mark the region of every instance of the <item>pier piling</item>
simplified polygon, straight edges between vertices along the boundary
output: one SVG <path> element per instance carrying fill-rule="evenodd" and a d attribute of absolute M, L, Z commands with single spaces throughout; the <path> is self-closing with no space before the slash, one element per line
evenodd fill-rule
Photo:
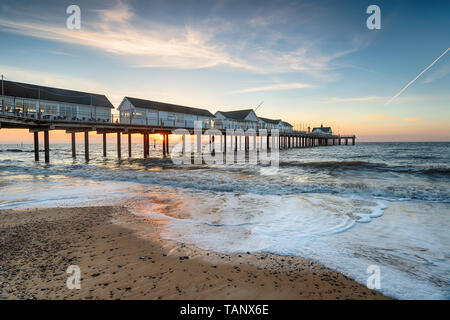
<path fill-rule="evenodd" d="M 128 157 L 131 158 L 132 156 L 132 140 L 131 133 L 128 133 Z"/>
<path fill-rule="evenodd" d="M 75 132 L 71 132 L 71 142 L 72 154 L 72 158 L 76 158 L 76 139 Z"/>
<path fill-rule="evenodd" d="M 49 163 L 50 162 L 49 147 L 49 132 L 48 130 L 44 130 L 44 141 L 45 159 L 45 163 Z"/>
<path fill-rule="evenodd" d="M 117 154 L 119 161 L 121 158 L 121 132 L 119 132 L 121 131 L 117 132 Z"/>
<path fill-rule="evenodd" d="M 107 155 L 107 148 L 106 133 L 103 133 L 103 138 L 102 136 L 103 144 L 103 157 L 106 157 Z"/>
<path fill-rule="evenodd" d="M 32 134 L 34 134 L 34 147 L 35 161 L 39 161 L 39 133 L 40 132 L 36 131 Z"/>
<path fill-rule="evenodd" d="M 89 132 L 87 129 L 84 133 L 84 139 L 85 155 L 85 159 L 87 163 L 89 160 Z"/>

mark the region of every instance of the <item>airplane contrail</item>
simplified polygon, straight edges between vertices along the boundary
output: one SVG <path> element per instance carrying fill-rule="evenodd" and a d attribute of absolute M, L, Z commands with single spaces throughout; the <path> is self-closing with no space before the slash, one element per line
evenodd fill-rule
<path fill-rule="evenodd" d="M 435 60 L 425 69 L 411 81 L 395 95 L 388 100 L 385 104 L 385 106 L 387 105 L 395 99 L 400 95 L 412 84 L 423 74 L 429 69 L 439 60 L 449 51 L 450 51 L 450 48 L 449 48 Z"/>

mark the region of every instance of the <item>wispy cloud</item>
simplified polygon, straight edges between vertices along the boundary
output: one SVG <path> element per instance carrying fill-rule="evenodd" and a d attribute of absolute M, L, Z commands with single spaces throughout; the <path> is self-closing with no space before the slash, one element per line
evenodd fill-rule
<path fill-rule="evenodd" d="M 17 20 L 0 19 L 0 26 L 9 31 L 24 35 L 77 45 L 90 47 L 114 54 L 133 57 L 133 61 L 142 61 L 135 66 L 144 67 L 167 67 L 184 69 L 203 68 L 221 65 L 251 69 L 251 67 L 233 59 L 219 47 L 209 43 L 209 39 L 205 34 L 188 27 L 184 28 L 153 23 L 150 27 L 140 29 L 133 26 L 131 22 L 136 17 L 131 8 L 122 2 L 118 2 L 116 6 L 110 9 L 97 11 L 99 17 L 98 21 L 90 25 L 85 22 L 80 30 L 69 30 L 64 27 L 38 22 L 24 22 Z"/>
<path fill-rule="evenodd" d="M 79 57 L 78 56 L 68 53 L 61 51 L 50 51 L 48 52 L 54 55 L 67 56 L 77 58 L 75 57 Z"/>
<path fill-rule="evenodd" d="M 377 101 L 383 99 L 383 97 L 377 96 L 366 96 L 364 97 L 352 97 L 342 98 L 334 97 L 327 99 L 327 102 L 343 103 L 354 102 L 362 102 Z"/>
<path fill-rule="evenodd" d="M 396 118 L 391 116 L 381 115 L 371 115 L 365 118 L 368 120 L 396 120 Z"/>
<path fill-rule="evenodd" d="M 446 65 L 441 68 L 430 74 L 425 78 L 423 82 L 426 83 L 431 83 L 435 81 L 443 78 L 450 74 L 450 63 L 446 63 L 448 64 Z"/>
<path fill-rule="evenodd" d="M 281 84 L 277 84 L 271 85 L 258 87 L 248 88 L 240 90 L 234 91 L 231 93 L 246 93 L 264 91 L 276 91 L 287 90 L 298 89 L 315 88 L 316 86 L 310 84 L 300 83 L 279 83 Z"/>
<path fill-rule="evenodd" d="M 404 118 L 403 120 L 407 122 L 417 122 L 423 120 L 422 118 Z"/>
<path fill-rule="evenodd" d="M 0 18 L 0 29 L 22 35 L 66 43 L 72 45 L 85 46 L 124 57 L 136 68 L 150 68 L 197 69 L 217 67 L 228 67 L 263 74 L 298 72 L 326 81 L 334 81 L 340 77 L 333 71 L 332 62 L 358 49 L 354 47 L 345 50 L 324 54 L 314 41 L 292 41 L 289 49 L 270 45 L 281 40 L 288 42 L 289 36 L 280 32 L 262 31 L 255 37 L 256 29 L 248 30 L 246 21 L 240 26 L 220 21 L 221 28 L 217 27 L 217 21 L 207 19 L 193 23 L 187 22 L 183 25 L 160 23 L 141 17 L 126 3 L 119 1 L 112 8 L 95 11 L 97 18 L 83 23 L 81 30 L 69 30 L 60 24 L 39 20 L 25 19 L 21 16 L 13 18 L 8 17 Z M 268 26 L 271 22 L 266 19 L 254 18 L 249 23 L 255 26 Z"/>

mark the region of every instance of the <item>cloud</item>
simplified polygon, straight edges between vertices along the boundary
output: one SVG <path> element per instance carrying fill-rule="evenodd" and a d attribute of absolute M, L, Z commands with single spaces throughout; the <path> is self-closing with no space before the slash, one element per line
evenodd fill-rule
<path fill-rule="evenodd" d="M 381 115 L 371 115 L 365 118 L 368 120 L 396 120 L 396 118 L 391 116 Z"/>
<path fill-rule="evenodd" d="M 0 26 L 13 33 L 67 43 L 73 45 L 86 46 L 122 56 L 128 56 L 140 62 L 135 65 L 138 67 L 168 67 L 184 69 L 197 69 L 222 65 L 250 69 L 251 67 L 233 59 L 218 46 L 209 43 L 209 38 L 200 32 L 188 27 L 177 27 L 152 23 L 150 28 L 136 28 L 131 23 L 136 17 L 129 7 L 121 2 L 111 9 L 96 11 L 99 16 L 99 20 L 91 25 L 83 22 L 81 30 L 69 30 L 64 27 L 38 22 L 23 22 L 16 20 L 0 19 Z"/>
<path fill-rule="evenodd" d="M 448 63 L 448 64 L 432 73 L 425 78 L 423 82 L 426 83 L 431 83 L 435 81 L 443 78 L 450 74 L 450 63 Z"/>
<path fill-rule="evenodd" d="M 368 96 L 364 97 L 356 97 L 344 98 L 340 98 L 334 97 L 327 100 L 329 102 L 343 103 L 346 102 L 360 102 L 375 101 L 383 99 L 383 97 L 375 96 Z"/>
<path fill-rule="evenodd" d="M 248 93 L 252 92 L 269 91 L 277 91 L 286 90 L 299 89 L 312 88 L 316 88 L 316 86 L 310 84 L 300 83 L 279 83 L 281 84 L 276 84 L 272 85 L 257 87 L 250 88 L 234 91 L 231 93 Z"/>
<path fill-rule="evenodd" d="M 260 74 L 271 74 L 295 72 L 303 73 L 324 81 L 334 81 L 340 78 L 333 70 L 332 61 L 357 50 L 355 47 L 325 55 L 319 48 L 320 42 L 314 39 L 298 39 L 277 30 L 266 31 L 270 28 L 257 29 L 247 28 L 249 23 L 255 26 L 268 25 L 270 22 L 263 18 L 255 18 L 247 22 L 232 23 L 210 18 L 177 25 L 157 22 L 153 19 L 141 17 L 126 3 L 119 1 L 116 5 L 108 9 L 94 10 L 96 17 L 82 23 L 81 30 L 69 30 L 59 22 L 53 25 L 50 19 L 34 20 L 30 18 L 26 19 L 20 15 L 0 18 L 0 29 L 17 34 L 87 47 L 124 57 L 135 68 L 154 68 L 195 69 L 224 67 L 237 69 Z M 289 44 L 288 48 L 278 45 L 279 41 Z"/>
<path fill-rule="evenodd" d="M 424 119 L 420 118 L 404 118 L 403 120 L 407 122 L 416 122 L 421 121 Z"/>

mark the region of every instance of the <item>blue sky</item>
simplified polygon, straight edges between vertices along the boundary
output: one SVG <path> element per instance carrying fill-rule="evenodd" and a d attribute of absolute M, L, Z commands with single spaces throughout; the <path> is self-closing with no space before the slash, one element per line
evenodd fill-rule
<path fill-rule="evenodd" d="M 7 79 L 103 93 L 117 106 L 125 95 L 205 108 L 212 111 L 254 107 L 264 101 L 257 113 L 262 116 L 283 119 L 298 127 L 323 123 L 342 133 L 356 133 L 362 140 L 373 141 L 396 140 L 450 140 L 450 52 L 445 55 L 391 103 L 385 103 L 450 47 L 450 3 L 446 1 L 127 1 L 3 1 L 0 5 L 0 71 Z M 66 9 L 72 3 L 81 7 L 81 30 L 66 29 Z M 381 30 L 369 30 L 366 26 L 366 8 L 374 3 L 381 8 Z"/>

